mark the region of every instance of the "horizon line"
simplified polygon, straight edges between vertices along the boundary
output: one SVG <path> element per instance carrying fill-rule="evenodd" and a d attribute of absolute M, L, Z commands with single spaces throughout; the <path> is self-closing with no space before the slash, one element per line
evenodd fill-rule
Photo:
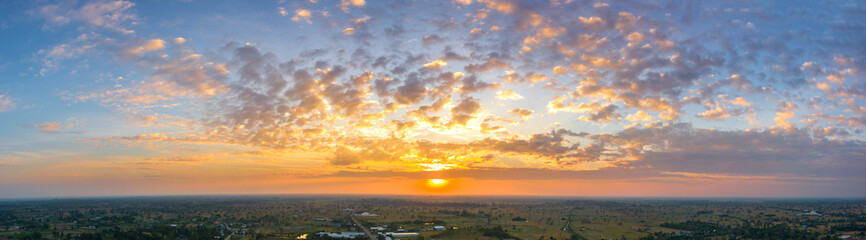
<path fill-rule="evenodd" d="M 446 195 L 424 194 L 369 194 L 347 193 L 342 194 L 334 193 L 263 193 L 259 194 L 169 194 L 131 195 L 104 195 L 82 196 L 56 196 L 34 197 L 0 197 L 0 202 L 31 201 L 70 200 L 85 200 L 135 198 L 166 198 L 181 197 L 185 198 L 190 197 L 268 197 L 287 196 L 300 197 L 304 196 L 315 197 L 378 197 L 401 198 L 426 197 L 427 198 L 499 198 L 522 199 L 580 200 L 607 199 L 634 200 L 644 199 L 645 200 L 866 200 L 866 196 L 789 196 L 767 197 L 741 196 L 591 196 L 569 195 Z"/>

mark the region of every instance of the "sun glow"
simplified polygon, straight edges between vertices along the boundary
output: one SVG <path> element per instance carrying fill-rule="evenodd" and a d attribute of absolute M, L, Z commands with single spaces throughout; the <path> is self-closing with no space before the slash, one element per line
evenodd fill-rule
<path fill-rule="evenodd" d="M 424 167 L 423 171 L 435 171 L 448 170 L 454 167 L 456 165 L 452 164 L 432 163 L 420 163 L 419 165 L 423 166 Z"/>
<path fill-rule="evenodd" d="M 445 179 L 429 179 L 427 180 L 427 184 L 429 187 L 438 188 L 443 187 L 447 185 L 448 185 L 449 181 Z"/>

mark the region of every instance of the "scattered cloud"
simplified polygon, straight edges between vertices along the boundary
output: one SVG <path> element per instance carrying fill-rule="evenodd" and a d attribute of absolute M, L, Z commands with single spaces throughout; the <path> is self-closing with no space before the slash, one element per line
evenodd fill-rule
<path fill-rule="evenodd" d="M 310 11 L 306 9 L 296 9 L 294 16 L 290 19 L 297 22 L 303 21 L 308 23 L 312 23 L 310 19 L 311 15 L 312 15 L 311 11 Z"/>
<path fill-rule="evenodd" d="M 185 38 L 181 37 L 177 37 L 172 41 L 176 44 L 184 44 L 187 40 Z"/>
<path fill-rule="evenodd" d="M 106 57 L 133 71 L 113 76 L 124 67 L 98 68 L 61 95 L 72 104 L 97 103 L 117 111 L 115 119 L 132 126 L 130 133 L 93 136 L 80 142 L 97 145 L 116 144 L 125 147 L 209 146 L 223 151 L 250 150 L 250 155 L 282 153 L 276 158 L 294 163 L 297 155 L 311 154 L 310 161 L 329 167 L 321 176 L 350 176 L 382 173 L 408 177 L 437 165 L 454 176 L 478 174 L 478 179 L 520 175 L 513 178 L 638 179 L 684 179 L 787 181 L 832 181 L 858 177 L 854 170 L 865 168 L 857 159 L 864 159 L 865 93 L 861 79 L 865 68 L 860 36 L 848 34 L 864 29 L 857 16 L 841 11 L 832 21 L 816 17 L 809 27 L 792 26 L 791 32 L 768 31 L 766 21 L 790 12 L 790 5 L 771 9 L 752 6 L 717 8 L 709 2 L 694 12 L 653 3 L 593 3 L 562 1 L 550 5 L 519 1 L 457 0 L 442 4 L 419 2 L 368 5 L 365 1 L 342 0 L 325 6 L 312 1 L 276 8 L 288 23 L 302 26 L 302 31 L 278 34 L 298 45 L 289 52 L 269 41 L 257 42 L 255 34 L 241 38 L 252 43 L 229 42 L 213 49 L 196 49 L 198 42 L 212 43 L 207 34 L 189 32 L 180 37 L 152 32 L 140 35 L 132 29 L 153 18 L 137 17 L 133 3 L 124 1 L 64 2 L 36 8 L 31 13 L 47 21 L 46 29 L 76 24 L 76 37 L 48 45 L 32 55 L 42 76 L 73 64 L 92 64 Z M 132 160 L 144 165 L 192 165 L 223 160 L 220 156 L 182 156 L 166 155 Z M 45 134 L 69 132 L 75 123 L 48 122 L 26 126 Z M 15 110 L 16 102 L 7 94 L 0 94 L 0 112 Z M 802 10 L 805 17 L 822 10 Z M 99 74 L 99 81 L 79 82 Z M 424 9 L 407 15 L 402 9 Z M 231 33 L 219 39 L 241 39 Z M 262 30 L 276 25 L 262 22 Z M 68 69 L 88 71 L 77 65 Z"/>
<path fill-rule="evenodd" d="M 124 33 L 134 33 L 134 31 L 126 28 L 124 25 L 130 24 L 138 19 L 137 15 L 130 13 L 130 9 L 136 4 L 126 1 L 98 1 L 88 3 L 76 8 L 75 2 L 66 2 L 43 6 L 36 11 L 37 14 L 54 24 L 63 25 L 73 22 L 81 22 L 91 26 L 106 28 L 118 31 Z"/>
<path fill-rule="evenodd" d="M 68 133 L 72 133 L 64 130 L 69 129 L 75 126 L 76 122 L 80 123 L 81 122 L 74 119 L 70 119 L 67 123 L 52 122 L 48 122 L 27 126 L 27 127 L 39 130 L 40 133 L 47 134 Z"/>
<path fill-rule="evenodd" d="M 446 61 L 439 59 L 437 59 L 432 62 L 428 63 L 426 63 L 422 66 L 425 68 L 437 70 L 440 69 L 448 64 Z"/>
<path fill-rule="evenodd" d="M 524 97 L 517 93 L 513 91 L 509 90 L 501 90 L 496 93 L 496 98 L 500 100 L 519 100 L 524 98 Z"/>
<path fill-rule="evenodd" d="M 15 109 L 16 105 L 15 104 L 9 96 L 5 94 L 0 94 L 0 113 L 10 111 L 14 109 Z"/>
<path fill-rule="evenodd" d="M 349 12 L 349 7 L 352 6 L 357 7 L 361 7 L 365 5 L 365 0 L 341 0 L 339 6 L 343 12 Z"/>
<path fill-rule="evenodd" d="M 152 39 L 144 42 L 142 45 L 131 48 L 126 50 L 126 53 L 132 55 L 139 55 L 145 53 L 151 52 L 165 48 L 165 41 L 160 39 Z"/>

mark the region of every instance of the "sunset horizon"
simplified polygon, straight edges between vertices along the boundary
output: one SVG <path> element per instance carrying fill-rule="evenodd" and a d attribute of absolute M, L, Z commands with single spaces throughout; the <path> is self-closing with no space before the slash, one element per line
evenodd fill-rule
<path fill-rule="evenodd" d="M 82 198 L 87 197 L 250 195 L 485 196 L 605 198 L 866 198 L 866 23 L 866 3 L 854 1 L 779 1 L 643 1 L 559 0 L 537 1 L 487 0 L 410 1 L 319 0 L 229 1 L 176 0 L 148 1 L 81 0 L 77 1 L 0 1 L 0 129 L 0 199 Z"/>

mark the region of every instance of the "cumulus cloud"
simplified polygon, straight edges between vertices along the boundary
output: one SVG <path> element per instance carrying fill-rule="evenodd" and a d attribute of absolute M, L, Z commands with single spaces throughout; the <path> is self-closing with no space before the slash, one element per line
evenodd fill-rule
<path fill-rule="evenodd" d="M 71 119 L 66 123 L 52 122 L 48 122 L 27 126 L 27 127 L 39 130 L 43 134 L 49 134 L 66 133 L 65 129 L 71 128 L 75 126 L 75 119 Z"/>
<path fill-rule="evenodd" d="M 126 104 L 147 105 L 169 100 L 188 98 L 206 98 L 225 93 L 229 88 L 223 83 L 228 72 L 224 64 L 217 64 L 208 60 L 204 56 L 182 48 L 177 51 L 172 51 L 165 53 L 165 41 L 160 39 L 152 39 L 144 41 L 130 40 L 135 44 L 125 43 L 101 43 L 115 51 L 117 59 L 136 63 L 149 73 L 144 81 L 130 81 L 128 85 L 116 85 L 112 88 L 78 92 L 72 94 L 71 98 L 80 101 L 86 101 L 95 100 L 108 105 L 120 108 Z M 122 77 L 119 77 L 116 81 L 128 81 Z"/>
<path fill-rule="evenodd" d="M 588 113 L 588 115 L 583 115 L 577 118 L 580 120 L 598 122 L 606 122 L 617 121 L 623 118 L 617 111 L 618 106 L 612 104 L 604 105 L 600 103 L 584 103 L 566 102 L 566 97 L 558 97 L 548 103 L 547 108 L 549 113 L 569 112 Z"/>
<path fill-rule="evenodd" d="M 534 111 L 526 109 L 520 108 L 516 108 L 508 111 L 508 112 L 524 121 L 530 118 L 534 112 Z"/>
<path fill-rule="evenodd" d="M 513 91 L 509 90 L 501 90 L 496 93 L 496 98 L 500 100 L 518 100 L 523 99 L 523 96 Z"/>
<path fill-rule="evenodd" d="M 452 115 L 452 122 L 456 124 L 462 125 L 466 125 L 482 108 L 479 102 L 472 98 L 467 98 L 460 101 L 456 106 L 451 109 Z"/>
<path fill-rule="evenodd" d="M 136 55 L 151 52 L 165 48 L 165 41 L 160 39 L 152 39 L 144 42 L 142 45 L 131 48 L 126 50 L 127 54 Z M 183 42 L 182 40 L 181 43 Z"/>
<path fill-rule="evenodd" d="M 645 111 L 641 110 L 627 116 L 626 120 L 633 122 L 648 122 L 653 120 L 653 117 L 648 115 Z"/>
<path fill-rule="evenodd" d="M 132 33 L 135 31 L 126 29 L 123 25 L 136 20 L 137 16 L 129 11 L 136 4 L 126 1 L 98 1 L 91 2 L 77 8 L 73 2 L 67 2 L 44 6 L 38 9 L 37 13 L 41 16 L 55 24 L 64 25 L 73 22 L 82 22 L 91 26 L 106 28 L 119 31 L 125 33 Z"/>
<path fill-rule="evenodd" d="M 428 46 L 436 44 L 442 42 L 444 39 L 438 35 L 434 34 L 430 35 L 427 35 L 422 38 L 422 42 L 426 45 Z"/>
<path fill-rule="evenodd" d="M 506 158 L 518 159 L 539 168 L 564 169 L 594 166 L 596 170 L 651 177 L 726 178 L 794 179 L 789 175 L 812 174 L 817 179 L 835 174 L 853 176 L 849 170 L 815 163 L 861 164 L 845 159 L 862 159 L 862 134 L 852 127 L 866 125 L 863 84 L 852 80 L 862 75 L 862 60 L 857 53 L 819 53 L 790 46 L 784 37 L 741 27 L 707 24 L 684 25 L 674 9 L 671 17 L 656 13 L 665 6 L 597 3 L 591 6 L 576 2 L 557 2 L 557 6 L 516 1 L 454 1 L 457 6 L 424 5 L 432 12 L 446 8 L 442 15 L 395 19 L 392 13 L 360 1 L 343 1 L 329 7 L 347 12 L 363 6 L 366 13 L 312 22 L 314 12 L 301 8 L 281 14 L 312 29 L 294 57 L 268 51 L 269 47 L 231 42 L 218 50 L 193 52 L 185 47 L 183 38 L 132 38 L 110 42 L 119 57 L 147 70 L 146 78 L 80 94 L 78 100 L 96 99 L 116 107 L 177 101 L 203 109 L 189 132 L 156 133 L 91 139 L 87 141 L 217 143 L 280 151 L 307 151 L 328 155 L 318 160 L 340 169 L 376 166 L 403 167 L 400 171 L 413 171 L 434 161 L 467 171 L 505 165 Z M 129 120 L 142 127 L 162 126 L 173 120 L 161 113 L 143 111 L 126 114 Z M 741 116 L 754 123 L 763 118 L 773 118 L 774 127 L 743 130 L 736 124 L 716 130 L 711 129 Z M 572 126 L 580 120 L 605 127 L 593 128 L 591 133 L 577 133 L 558 126 Z M 76 49 L 74 44 L 44 51 L 62 58 Z M 730 20 L 706 10 L 706 21 Z M 803 39 L 816 45 L 831 39 Z M 334 41 L 309 41 L 324 36 Z M 753 19 L 756 30 L 765 25 Z M 166 48 L 165 40 L 177 44 Z M 116 22 L 119 27 L 132 19 Z"/>
<path fill-rule="evenodd" d="M 14 109 L 16 105 L 15 104 L 10 97 L 5 94 L 0 94 L 0 113 L 10 111 Z"/>
<path fill-rule="evenodd" d="M 447 65 L 447 62 L 443 60 L 439 59 L 437 59 L 433 61 L 432 62 L 423 64 L 424 69 L 425 68 L 437 70 Z"/>
<path fill-rule="evenodd" d="M 296 11 L 295 9 L 295 14 L 291 19 L 292 21 L 301 22 L 299 21 L 304 21 L 308 23 L 312 23 L 311 22 L 310 18 L 312 14 L 309 10 L 305 9 L 297 9 Z"/>
<path fill-rule="evenodd" d="M 351 20 L 351 24 L 354 26 L 358 27 L 362 27 L 372 19 L 370 16 L 362 16 L 364 17 L 355 18 Z"/>
<path fill-rule="evenodd" d="M 39 72 L 40 75 L 44 75 L 48 73 L 62 68 L 69 60 L 76 59 L 91 52 L 99 46 L 99 45 L 94 38 L 99 34 L 81 34 L 74 38 L 47 48 L 37 51 L 36 56 L 41 60 L 43 67 Z"/>
<path fill-rule="evenodd" d="M 186 126 L 193 125 L 193 121 L 181 118 L 174 116 L 163 114 L 142 114 L 131 114 L 124 117 L 126 119 L 140 127 L 149 127 L 172 126 Z"/>
<path fill-rule="evenodd" d="M 702 118 L 710 120 L 723 120 L 726 118 L 731 116 L 731 114 L 727 113 L 725 109 L 722 109 L 721 107 L 717 107 L 713 109 L 709 109 L 704 112 L 699 113 L 695 116 Z"/>
<path fill-rule="evenodd" d="M 61 127 L 62 126 L 58 123 L 54 122 L 45 122 L 47 123 L 42 123 L 30 126 L 35 129 L 39 129 L 42 133 L 58 133 Z"/>
<path fill-rule="evenodd" d="M 340 4 L 339 2 L 339 6 L 343 12 L 349 12 L 349 7 L 352 6 L 356 7 L 360 7 L 365 5 L 365 0 L 341 0 Z"/>
<path fill-rule="evenodd" d="M 742 97 L 737 97 L 731 100 L 730 99 L 730 103 L 736 105 L 746 107 L 752 106 L 752 103 Z"/>
<path fill-rule="evenodd" d="M 774 119 L 775 126 L 779 128 L 788 130 L 789 129 L 793 129 L 794 125 L 790 122 L 788 120 L 795 117 L 795 113 L 793 111 L 798 107 L 790 102 L 780 101 L 777 107 L 776 116 Z"/>
<path fill-rule="evenodd" d="M 557 75 L 563 75 L 569 72 L 568 71 L 566 68 L 565 68 L 561 66 L 555 66 L 553 69 L 553 73 Z"/>
<path fill-rule="evenodd" d="M 605 24 L 604 20 L 599 17 L 594 16 L 590 17 L 584 17 L 580 16 L 582 17 L 578 17 L 578 20 L 583 23 L 586 27 L 591 28 L 595 28 L 600 27 Z"/>
<path fill-rule="evenodd" d="M 452 2 L 456 4 L 464 5 L 468 5 L 472 3 L 474 1 L 470 0 L 453 0 Z"/>
<path fill-rule="evenodd" d="M 582 104 L 576 107 L 582 111 L 588 111 L 591 113 L 588 115 L 580 116 L 578 119 L 586 121 L 601 122 L 609 122 L 622 119 L 622 116 L 616 112 L 617 106 L 615 105 L 598 106 L 594 105 L 586 105 Z"/>
<path fill-rule="evenodd" d="M 362 159 L 357 153 L 349 149 L 345 148 L 338 148 L 334 154 L 333 158 L 330 159 L 330 163 L 334 165 L 342 166 L 360 163 Z"/>
<path fill-rule="evenodd" d="M 500 58 L 506 58 L 497 54 L 493 54 L 488 56 L 484 62 L 480 64 L 475 64 L 475 63 L 464 66 L 464 70 L 471 73 L 484 72 L 489 72 L 498 69 L 508 69 L 513 67 L 508 63 Z"/>
<path fill-rule="evenodd" d="M 863 153 L 848 147 L 858 146 L 862 147 L 862 142 L 833 141 L 818 137 L 812 137 L 808 132 L 802 131 L 781 132 L 767 131 L 721 131 L 691 128 L 691 126 L 681 124 L 659 129 L 641 129 L 631 130 L 621 133 L 619 137 L 628 137 L 650 144 L 653 139 L 658 140 L 664 139 L 667 145 L 663 150 L 652 154 L 644 153 L 645 164 L 674 171 L 752 175 L 762 175 L 829 176 L 850 175 L 851 171 L 840 168 L 830 167 L 817 162 L 831 162 L 840 166 L 852 164 L 850 158 L 855 159 Z M 829 156 L 825 151 L 833 152 Z"/>

